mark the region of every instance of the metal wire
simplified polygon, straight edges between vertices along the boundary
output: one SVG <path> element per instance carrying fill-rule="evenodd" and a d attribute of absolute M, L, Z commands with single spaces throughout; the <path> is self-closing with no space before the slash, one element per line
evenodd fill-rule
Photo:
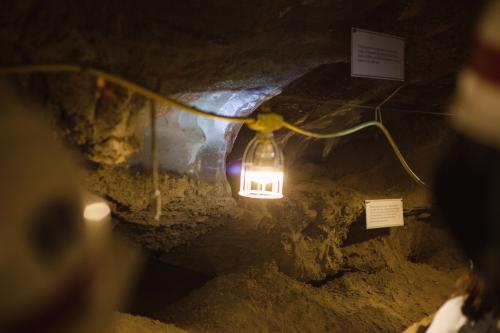
<path fill-rule="evenodd" d="M 320 101 L 319 103 L 322 105 L 339 107 L 350 108 L 362 109 L 369 110 L 375 110 L 378 106 L 359 104 L 353 103 L 345 101 L 333 101 Z M 383 107 L 384 111 L 410 113 L 426 115 L 430 115 L 442 117 L 453 117 L 453 114 L 428 111 L 416 110 L 412 110 L 399 108 L 389 107 Z M 311 98 L 300 97 L 294 96 L 286 96 L 282 95 L 278 98 L 285 101 L 290 101 L 290 103 L 297 102 L 301 102 L 310 103 L 311 101 L 318 102 L 318 100 Z"/>
<path fill-rule="evenodd" d="M 150 100 L 150 115 L 151 135 L 150 133 L 151 155 L 152 181 L 153 189 L 154 221 L 159 223 L 162 213 L 162 209 L 161 192 L 159 186 L 159 164 L 157 144 L 156 125 L 156 103 L 154 100 Z"/>
<path fill-rule="evenodd" d="M 375 121 L 379 121 L 381 124 L 382 122 L 383 124 L 381 107 L 399 92 L 404 86 L 404 84 L 397 88 L 387 97 L 380 103 L 376 106 L 375 111 Z"/>

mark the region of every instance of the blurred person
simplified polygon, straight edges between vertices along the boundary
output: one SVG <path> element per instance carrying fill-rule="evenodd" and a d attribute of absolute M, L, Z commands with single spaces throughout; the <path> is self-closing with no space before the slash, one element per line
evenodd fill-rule
<path fill-rule="evenodd" d="M 109 211 L 98 209 L 84 219 L 84 213 L 92 199 L 85 195 L 78 181 L 75 163 L 55 139 L 52 132 L 35 113 L 23 112 L 24 108 L 15 102 L 2 85 L 0 94 L 0 333 L 48 333 L 105 332 L 112 317 L 112 312 L 122 299 L 128 283 L 135 258 L 134 253 L 129 247 L 111 239 L 110 230 L 105 226 L 109 222 Z"/>
<path fill-rule="evenodd" d="M 474 272 L 471 274 L 463 294 L 448 301 L 437 313 L 427 332 L 432 333 L 500 332 L 500 1 L 496 0 L 489 4 L 479 24 L 477 38 L 472 54 L 472 61 L 461 73 L 458 81 L 456 98 L 452 107 L 453 116 L 454 141 L 444 157 L 438 170 L 434 188 L 436 202 L 452 234 L 461 248 L 474 264 Z"/>
<path fill-rule="evenodd" d="M 459 280 L 459 286 L 461 290 L 459 295 L 449 300 L 438 310 L 433 319 L 427 333 L 483 332 L 498 332 L 500 328 L 498 325 L 498 305 L 495 300 L 495 295 L 488 291 L 486 282 L 478 272 L 471 271 Z"/>

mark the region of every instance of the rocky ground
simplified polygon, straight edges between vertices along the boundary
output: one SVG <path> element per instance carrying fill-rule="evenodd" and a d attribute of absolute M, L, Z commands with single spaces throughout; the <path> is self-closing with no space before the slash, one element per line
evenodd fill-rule
<path fill-rule="evenodd" d="M 208 278 L 205 284 L 185 292 L 183 297 L 168 304 L 172 289 L 184 288 L 182 281 L 175 281 L 176 286 L 164 286 L 171 283 L 171 278 L 156 282 L 157 294 L 150 294 L 149 302 L 156 302 L 156 308 L 148 310 L 148 316 L 173 324 L 190 332 L 400 332 L 412 323 L 432 314 L 442 302 L 454 293 L 454 282 L 465 270 L 462 259 L 447 239 L 445 231 L 431 218 L 419 219 L 415 216 L 410 216 L 406 218 L 407 225 L 403 228 L 396 228 L 372 236 L 368 241 L 365 232 L 358 232 L 363 229 L 354 227 L 341 248 L 342 258 L 339 271 L 322 280 L 303 282 L 280 270 L 279 264 L 271 259 L 259 265 L 242 265 L 236 269 L 227 270 L 214 278 Z M 127 327 L 125 318 L 122 325 Z M 163 332 L 158 325 L 158 332 Z"/>

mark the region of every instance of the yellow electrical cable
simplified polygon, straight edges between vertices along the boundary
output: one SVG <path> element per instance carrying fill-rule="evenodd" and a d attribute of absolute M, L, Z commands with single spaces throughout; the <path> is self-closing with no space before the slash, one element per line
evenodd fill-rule
<path fill-rule="evenodd" d="M 247 117 L 236 117 L 220 115 L 203 111 L 163 96 L 153 91 L 113 74 L 93 68 L 89 68 L 77 65 L 65 64 L 40 64 L 36 65 L 25 65 L 5 67 L 0 68 L 0 76 L 16 74 L 45 73 L 87 73 L 93 76 L 104 79 L 143 96 L 173 108 L 211 119 L 218 119 L 250 125 L 254 124 L 253 128 L 259 124 L 265 127 L 270 126 L 266 122 L 262 123 L 253 118 Z M 397 145 L 385 126 L 381 123 L 377 121 L 366 122 L 346 130 L 333 133 L 322 134 L 309 131 L 302 129 L 282 120 L 281 125 L 286 128 L 296 133 L 306 136 L 321 139 L 327 139 L 340 137 L 352 134 L 363 129 L 373 126 L 379 128 L 385 136 L 399 161 L 407 173 L 420 185 L 427 186 L 415 173 L 408 164 L 399 149 Z M 276 122 L 277 117 L 273 117 L 272 122 L 273 130 L 280 127 Z"/>
<path fill-rule="evenodd" d="M 87 68 L 79 65 L 59 64 L 42 64 L 38 65 L 25 65 L 0 68 L 0 75 L 39 73 L 76 73 L 80 72 L 87 73 L 93 76 L 101 78 L 148 98 L 156 101 L 161 104 L 183 111 L 207 118 L 224 120 L 244 124 L 252 124 L 255 120 L 249 117 L 235 117 L 222 115 L 206 112 L 179 102 L 161 95 L 139 85 L 113 74 L 93 68 Z"/>
<path fill-rule="evenodd" d="M 408 164 L 398 147 L 395 141 L 390 134 L 386 127 L 380 122 L 376 121 L 372 121 L 366 122 L 345 130 L 333 133 L 328 133 L 324 134 L 308 131 L 295 126 L 283 120 L 282 126 L 296 133 L 306 136 L 319 139 L 327 139 L 336 138 L 352 134 L 366 128 L 371 127 L 376 127 L 381 130 L 384 135 L 389 143 L 399 161 L 405 170 L 412 179 L 419 184 L 423 186 L 428 187 L 416 174 L 411 168 Z"/>

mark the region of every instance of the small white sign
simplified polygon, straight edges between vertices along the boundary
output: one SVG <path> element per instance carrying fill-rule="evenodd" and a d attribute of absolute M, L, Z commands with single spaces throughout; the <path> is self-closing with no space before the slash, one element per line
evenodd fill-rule
<path fill-rule="evenodd" d="M 404 226 L 403 209 L 403 199 L 383 199 L 379 200 L 365 200 L 366 210 L 366 228 L 369 229 L 390 227 L 397 226 Z"/>
<path fill-rule="evenodd" d="M 395 36 L 356 28 L 352 28 L 351 41 L 351 76 L 391 80 L 404 81 L 405 75 L 405 68 L 404 64 L 405 54 L 405 42 L 403 38 Z"/>

